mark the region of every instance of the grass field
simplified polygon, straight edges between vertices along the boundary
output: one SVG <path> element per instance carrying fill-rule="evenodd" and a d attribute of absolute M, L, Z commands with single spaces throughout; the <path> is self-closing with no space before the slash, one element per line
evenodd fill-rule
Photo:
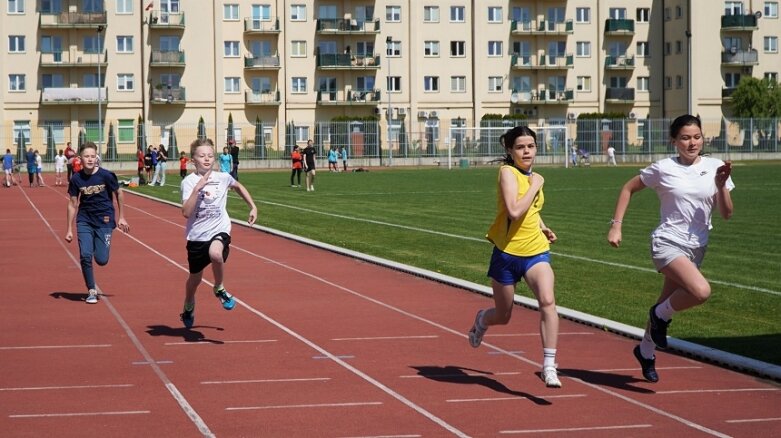
<path fill-rule="evenodd" d="M 485 275 L 492 246 L 483 237 L 495 214 L 497 167 L 449 170 L 399 168 L 371 170 L 365 173 L 331 173 L 319 169 L 314 193 L 290 187 L 288 171 L 241 172 L 241 182 L 248 187 L 259 207 L 259 224 L 347 248 L 486 285 L 491 284 Z M 606 235 L 618 190 L 627 179 L 636 174 L 640 167 L 536 168 L 546 179 L 543 219 L 557 234 L 560 241 L 552 247 L 558 305 L 643 328 L 649 306 L 657 299 L 663 277 L 654 271 L 649 252 L 649 235 L 658 222 L 658 200 L 650 189 L 636 194 L 624 219 L 622 248 L 614 249 L 607 244 Z M 669 335 L 764 361 L 781 365 L 781 220 L 781 165 L 776 162 L 736 163 L 733 172 L 735 213 L 729 222 L 714 215 L 714 227 L 702 271 L 712 283 L 713 295 L 707 304 L 675 316 Z M 180 202 L 178 190 L 143 187 L 134 190 Z M 228 204 L 233 218 L 246 219 L 245 206 L 236 196 Z M 524 285 L 517 292 L 526 296 L 532 296 Z M 172 174 L 168 184 L 179 182 Z"/>

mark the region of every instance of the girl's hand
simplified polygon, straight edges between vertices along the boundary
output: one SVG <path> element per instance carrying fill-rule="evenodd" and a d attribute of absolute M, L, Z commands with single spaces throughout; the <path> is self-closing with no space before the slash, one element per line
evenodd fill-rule
<path fill-rule="evenodd" d="M 615 223 L 611 227 L 608 233 L 607 239 L 610 245 L 616 248 L 619 247 L 622 240 L 622 235 L 621 224 Z"/>
<path fill-rule="evenodd" d="M 715 181 L 717 187 L 720 188 L 724 187 L 725 184 L 731 173 L 731 161 L 726 161 L 725 164 L 719 167 L 716 172 Z"/>
<path fill-rule="evenodd" d="M 551 244 L 555 243 L 557 241 L 557 237 L 555 233 L 549 228 L 542 228 L 543 233 Z"/>

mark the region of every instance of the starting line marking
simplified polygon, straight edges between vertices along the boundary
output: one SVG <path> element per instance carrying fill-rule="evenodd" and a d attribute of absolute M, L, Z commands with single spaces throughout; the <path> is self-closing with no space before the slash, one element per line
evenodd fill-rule
<path fill-rule="evenodd" d="M 144 410 L 140 411 L 120 411 L 98 412 L 67 413 L 34 414 L 25 414 L 9 415 L 9 418 L 33 418 L 56 417 L 65 417 L 88 416 L 124 415 L 150 414 L 152 411 Z"/>
<path fill-rule="evenodd" d="M 213 384 L 211 385 L 222 384 L 235 384 L 258 383 L 275 383 L 298 382 L 325 381 L 331 380 L 331 378 L 324 377 L 322 378 L 298 378 L 276 379 L 268 379 L 246 380 L 213 381 L 204 381 L 200 383 L 206 385 Z"/>
<path fill-rule="evenodd" d="M 516 397 L 503 397 L 483 398 L 461 399 L 447 399 L 446 402 L 451 403 L 485 402 L 500 401 L 532 401 L 529 397 L 514 396 Z M 540 396 L 536 398 L 545 399 L 550 399 L 555 398 L 559 399 L 564 398 L 579 398 L 586 397 L 586 394 L 567 394 L 565 395 Z"/>
<path fill-rule="evenodd" d="M 343 338 L 336 338 L 330 339 L 333 341 L 350 341 L 373 340 L 395 340 L 418 339 L 432 339 L 440 337 L 436 335 L 421 335 L 419 336 L 397 336 L 375 337 L 365 337 Z"/>
<path fill-rule="evenodd" d="M 347 402 L 345 403 L 335 403 L 313 404 L 283 405 L 259 406 L 237 407 L 230 407 L 224 409 L 227 411 L 256 410 L 279 409 L 315 408 L 328 407 L 346 407 L 365 406 L 382 405 L 382 402 Z"/>
<path fill-rule="evenodd" d="M 51 345 L 29 346 L 8 346 L 0 347 L 0 350 L 20 350 L 43 349 L 57 349 L 80 348 L 105 348 L 112 347 L 112 344 L 85 344 L 83 345 Z"/>
<path fill-rule="evenodd" d="M 483 377 L 487 377 L 509 375 L 518 375 L 522 372 L 497 372 L 495 373 L 489 373 L 485 374 L 481 373 L 471 373 L 449 374 L 426 374 L 404 375 L 398 376 L 401 378 L 428 378 L 432 379 L 441 378 L 466 378 Z"/>
<path fill-rule="evenodd" d="M 0 388 L 0 391 L 23 391 L 46 390 L 78 389 L 89 389 L 112 388 L 116 388 L 131 387 L 135 384 L 109 384 L 107 385 L 85 385 L 63 386 L 32 387 Z"/>
<path fill-rule="evenodd" d="M 589 427 L 571 428 L 545 429 L 515 430 L 510 430 L 500 431 L 501 434 L 514 434 L 537 433 L 575 432 L 583 431 L 606 430 L 627 429 L 636 428 L 649 428 L 653 426 L 649 424 L 636 424 L 634 425 L 606 426 Z"/>

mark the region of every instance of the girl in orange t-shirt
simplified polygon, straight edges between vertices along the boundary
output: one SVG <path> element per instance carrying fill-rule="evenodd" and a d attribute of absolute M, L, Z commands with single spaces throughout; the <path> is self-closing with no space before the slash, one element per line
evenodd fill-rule
<path fill-rule="evenodd" d="M 187 175 L 187 165 L 189 160 L 186 156 L 185 151 L 181 151 L 179 160 L 180 166 L 180 174 L 181 178 L 185 178 Z"/>
<path fill-rule="evenodd" d="M 303 166 L 302 160 L 302 156 L 297 145 L 294 145 L 293 150 L 291 154 L 292 166 L 292 171 L 290 179 L 291 187 L 300 187 L 301 181 L 301 174 Z M 298 184 L 294 185 L 294 177 L 297 176 L 297 183 Z"/>

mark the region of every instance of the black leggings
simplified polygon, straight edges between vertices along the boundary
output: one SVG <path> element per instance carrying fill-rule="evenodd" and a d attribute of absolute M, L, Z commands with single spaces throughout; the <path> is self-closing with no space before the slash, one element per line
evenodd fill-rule
<path fill-rule="evenodd" d="M 301 183 L 301 169 L 299 168 L 293 168 L 292 171 L 290 179 L 290 184 L 294 186 L 294 178 L 297 174 L 297 181 L 299 186 Z"/>

